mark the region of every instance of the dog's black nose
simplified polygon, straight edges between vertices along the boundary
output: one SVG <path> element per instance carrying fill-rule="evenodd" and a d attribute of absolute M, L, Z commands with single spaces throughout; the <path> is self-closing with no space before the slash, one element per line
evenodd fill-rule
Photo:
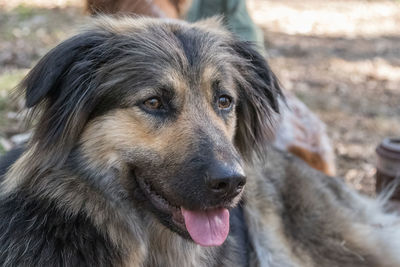
<path fill-rule="evenodd" d="M 239 194 L 243 188 L 246 182 L 246 178 L 243 169 L 237 165 L 233 166 L 226 164 L 220 163 L 216 163 L 211 165 L 207 173 L 206 183 L 211 193 L 216 197 L 233 197 Z"/>

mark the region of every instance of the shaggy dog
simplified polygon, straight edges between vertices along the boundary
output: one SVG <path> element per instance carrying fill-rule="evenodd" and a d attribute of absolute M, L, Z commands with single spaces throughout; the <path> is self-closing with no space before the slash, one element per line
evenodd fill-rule
<path fill-rule="evenodd" d="M 268 148 L 267 143 L 272 131 L 272 121 L 281 92 L 277 80 L 262 57 L 247 43 L 238 40 L 211 20 L 192 24 L 170 20 L 124 18 L 119 20 L 102 17 L 86 31 L 62 43 L 47 54 L 32 70 L 20 85 L 26 96 L 26 106 L 31 107 L 37 124 L 30 144 L 3 159 L 0 198 L 0 266 L 399 266 L 400 233 L 394 226 L 397 218 L 383 213 L 375 202 L 360 196 L 334 178 L 329 178 L 305 165 L 302 161 Z"/>

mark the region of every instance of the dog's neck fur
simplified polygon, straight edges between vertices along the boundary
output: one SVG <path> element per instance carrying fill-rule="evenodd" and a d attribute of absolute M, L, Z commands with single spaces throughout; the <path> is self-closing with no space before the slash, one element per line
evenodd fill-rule
<path fill-rule="evenodd" d="M 195 244 L 192 242 L 182 238 L 177 234 L 172 232 L 168 229 L 160 224 L 156 219 L 151 219 L 147 228 L 150 246 L 148 251 L 148 255 L 145 262 L 145 266 L 209 266 L 212 258 L 215 266 L 221 265 L 221 248 L 217 247 L 205 248 Z M 180 262 L 176 262 L 178 258 Z"/>

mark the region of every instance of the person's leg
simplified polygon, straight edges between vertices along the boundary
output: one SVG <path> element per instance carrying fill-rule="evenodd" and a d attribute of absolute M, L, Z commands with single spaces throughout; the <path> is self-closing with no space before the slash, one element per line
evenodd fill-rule
<path fill-rule="evenodd" d="M 193 0 L 192 4 L 187 13 L 186 20 L 193 22 L 203 19 L 215 16 L 223 16 L 223 20 L 226 26 L 242 40 L 252 42 L 256 44 L 262 54 L 264 54 L 264 41 L 262 32 L 254 23 L 250 17 L 247 10 L 245 0 Z"/>

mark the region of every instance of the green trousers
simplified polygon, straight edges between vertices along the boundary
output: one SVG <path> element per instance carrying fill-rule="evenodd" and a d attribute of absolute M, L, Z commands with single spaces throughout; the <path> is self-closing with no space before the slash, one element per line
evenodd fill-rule
<path fill-rule="evenodd" d="M 264 46 L 264 41 L 262 32 L 254 23 L 250 17 L 247 10 L 245 0 L 193 0 L 191 6 L 188 11 L 186 20 L 193 22 L 214 16 L 222 16 L 225 26 L 242 40 L 251 42 L 255 44 L 259 51 L 263 54 L 265 53 Z"/>

